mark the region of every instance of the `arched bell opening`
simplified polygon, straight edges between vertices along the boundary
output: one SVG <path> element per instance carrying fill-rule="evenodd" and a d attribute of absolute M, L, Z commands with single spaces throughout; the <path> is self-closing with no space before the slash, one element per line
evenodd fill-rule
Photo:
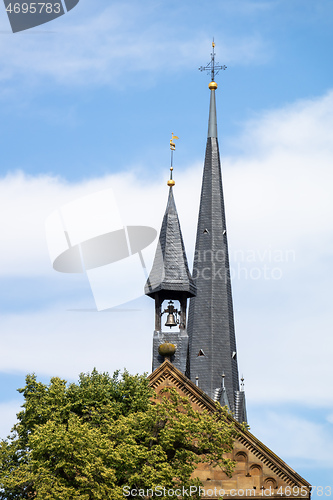
<path fill-rule="evenodd" d="M 164 325 L 165 326 L 171 328 L 176 327 L 179 325 L 180 321 L 180 309 L 178 309 L 175 305 L 175 301 L 169 300 L 167 306 L 163 311 L 163 304 L 162 307 L 161 316 L 166 315 L 166 321 Z"/>
<path fill-rule="evenodd" d="M 155 331 L 161 331 L 164 329 L 171 332 L 178 328 L 181 330 L 186 330 L 186 314 L 187 298 L 185 294 L 183 296 L 177 297 L 167 297 L 155 296 Z"/>

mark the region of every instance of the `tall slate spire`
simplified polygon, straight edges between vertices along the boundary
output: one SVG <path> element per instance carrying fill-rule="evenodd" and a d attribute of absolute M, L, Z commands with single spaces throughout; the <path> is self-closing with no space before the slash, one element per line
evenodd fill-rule
<path fill-rule="evenodd" d="M 218 394 L 224 395 L 222 403 L 227 401 L 230 409 L 238 421 L 246 421 L 245 394 L 240 390 L 239 381 L 230 273 L 226 225 L 217 129 L 215 94 L 217 87 L 214 78 L 219 69 L 225 69 L 225 66 L 217 66 L 215 63 L 214 42 L 211 62 L 200 70 L 210 70 L 212 80 L 209 85 L 210 93 L 210 105 L 208 131 L 197 232 L 193 271 L 192 275 L 197 284 L 197 295 L 190 300 L 188 325 L 189 345 L 189 368 L 188 375 L 193 382 L 198 376 L 198 385 L 203 390 L 214 400 Z M 224 388 L 221 392 L 221 377 L 224 373 Z"/>

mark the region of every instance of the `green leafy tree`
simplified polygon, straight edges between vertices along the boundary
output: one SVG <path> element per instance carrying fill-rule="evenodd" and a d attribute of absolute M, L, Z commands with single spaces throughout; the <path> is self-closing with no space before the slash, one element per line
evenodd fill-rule
<path fill-rule="evenodd" d="M 167 491 L 159 498 L 169 498 L 167 490 L 199 485 L 200 481 L 191 475 L 199 462 L 207 462 L 224 470 L 230 476 L 235 463 L 225 457 L 225 452 L 231 452 L 236 431 L 225 409 L 218 407 L 214 414 L 205 411 L 196 412 L 186 398 L 181 398 L 175 390 L 165 390 L 162 400 L 156 400 L 145 376 L 131 376 L 126 371 L 120 376 L 118 371 L 112 376 L 94 371 L 90 374 L 80 374 L 79 384 L 69 384 L 58 378 L 52 378 L 48 386 L 38 382 L 35 375 L 27 375 L 25 388 L 18 390 L 24 395 L 24 403 L 11 435 L 0 443 L 0 499 L 13 500 L 33 499 L 44 500 L 117 500 L 149 495 L 148 490 L 164 487 Z M 131 496 L 130 490 L 135 490 L 136 494 Z"/>

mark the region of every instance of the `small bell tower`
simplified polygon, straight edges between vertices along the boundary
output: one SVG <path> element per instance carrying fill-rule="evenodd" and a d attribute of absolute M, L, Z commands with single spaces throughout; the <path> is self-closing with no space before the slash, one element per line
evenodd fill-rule
<path fill-rule="evenodd" d="M 173 171 L 173 153 L 175 149 L 174 139 L 179 139 L 173 135 L 170 141 L 171 157 L 170 178 L 167 183 L 169 190 L 168 202 L 162 223 L 160 234 L 152 269 L 145 286 L 145 294 L 154 299 L 155 303 L 155 327 L 153 339 L 153 371 L 167 358 L 180 370 L 185 374 L 187 368 L 188 348 L 188 338 L 186 322 L 187 299 L 196 296 L 196 287 L 189 270 L 183 239 L 173 193 L 175 182 L 172 177 Z"/>

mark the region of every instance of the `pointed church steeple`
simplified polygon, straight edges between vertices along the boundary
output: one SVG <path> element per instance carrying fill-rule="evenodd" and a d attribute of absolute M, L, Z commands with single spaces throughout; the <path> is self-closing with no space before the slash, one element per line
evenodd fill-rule
<path fill-rule="evenodd" d="M 197 232 L 193 271 L 193 276 L 197 286 L 197 295 L 190 300 L 188 325 L 189 343 L 189 366 L 188 375 L 193 382 L 198 377 L 199 387 L 213 399 L 219 395 L 221 404 L 227 403 L 230 409 L 239 421 L 246 421 L 245 394 L 240 391 L 231 286 L 226 224 L 217 129 L 216 107 L 215 96 L 217 85 L 214 79 L 218 71 L 227 67 L 215 64 L 214 41 L 210 64 L 198 69 L 207 70 L 211 73 L 210 92 L 210 105 L 208 131 Z M 221 392 L 221 374 L 225 374 L 223 388 Z"/>
<path fill-rule="evenodd" d="M 153 298 L 158 294 L 168 297 L 172 295 L 174 299 L 178 299 L 179 295 L 184 293 L 189 297 L 195 296 L 196 291 L 196 287 L 189 270 L 183 239 L 179 220 L 173 193 L 173 187 L 170 186 L 168 200 L 160 232 L 159 241 L 151 271 L 145 287 L 145 294 Z"/>
<path fill-rule="evenodd" d="M 155 328 L 153 342 L 153 371 L 168 357 L 174 365 L 185 374 L 188 355 L 188 336 L 186 326 L 186 319 L 187 299 L 196 295 L 196 286 L 189 270 L 180 224 L 173 194 L 173 187 L 176 183 L 172 178 L 172 157 L 175 145 L 172 141 L 177 137 L 172 136 L 170 143 L 171 153 L 171 174 L 168 182 L 169 190 L 169 195 L 166 209 L 162 223 L 158 244 L 152 268 L 145 286 L 145 294 L 149 296 L 155 300 Z M 167 314 L 165 326 L 171 331 L 162 331 L 162 315 Z M 168 301 L 166 309 L 162 309 L 163 301 Z M 179 330 L 170 330 L 179 327 Z M 175 302 L 179 303 L 178 307 Z"/>

